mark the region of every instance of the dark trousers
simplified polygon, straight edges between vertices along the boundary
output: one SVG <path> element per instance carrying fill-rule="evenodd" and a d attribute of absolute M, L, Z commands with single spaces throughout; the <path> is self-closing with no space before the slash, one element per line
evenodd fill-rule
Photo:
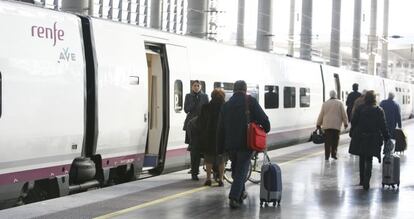
<path fill-rule="evenodd" d="M 198 146 L 193 145 L 192 144 L 190 153 L 191 159 L 191 174 L 194 175 L 198 175 L 199 173 L 199 169 L 201 157 L 200 150 L 196 147 Z"/>
<path fill-rule="evenodd" d="M 371 156 L 360 155 L 359 158 L 359 165 L 360 179 L 360 183 L 363 185 L 369 185 L 370 177 L 371 179 L 372 167 L 372 163 L 373 157 Z"/>
<path fill-rule="evenodd" d="M 325 143 L 325 159 L 329 159 L 329 156 L 336 157 L 337 153 L 337 149 L 339 140 L 339 130 L 333 129 L 326 129 L 325 132 L 325 138 L 326 136 Z"/>
<path fill-rule="evenodd" d="M 247 176 L 249 168 L 250 161 L 252 156 L 252 151 L 231 151 L 233 152 L 229 152 L 229 157 L 231 161 L 231 165 L 233 182 L 230 189 L 229 198 L 238 201 L 242 200 L 241 198 L 242 194 L 245 190 L 245 183 Z"/>

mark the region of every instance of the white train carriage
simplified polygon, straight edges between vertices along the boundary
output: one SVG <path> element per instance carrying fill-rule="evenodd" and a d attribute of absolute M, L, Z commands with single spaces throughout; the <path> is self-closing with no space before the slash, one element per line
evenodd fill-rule
<path fill-rule="evenodd" d="M 112 181 L 119 182 L 132 180 L 144 170 L 157 174 L 188 167 L 190 159 L 184 140 L 183 122 L 186 116 L 183 110 L 184 95 L 190 91 L 191 80 L 200 80 L 207 95 L 215 88 L 220 86 L 225 90 L 227 99 L 231 96 L 234 81 L 242 79 L 248 83 L 248 92 L 257 99 L 269 117 L 271 125 L 268 141 L 270 149 L 308 140 L 322 104 L 328 98 L 329 90 L 337 90 L 339 100 L 345 101 L 353 83 L 360 83 L 360 89 L 375 89 L 379 94 L 378 100 L 384 99 L 389 91 L 395 91 L 404 118 L 408 118 L 413 112 L 412 96 L 414 88 L 409 84 L 267 53 L 139 27 L 39 8 L 19 3 L 0 1 L 0 28 L 5 29 L 0 36 L 0 207 L 60 196 L 94 187 L 104 186 Z"/>

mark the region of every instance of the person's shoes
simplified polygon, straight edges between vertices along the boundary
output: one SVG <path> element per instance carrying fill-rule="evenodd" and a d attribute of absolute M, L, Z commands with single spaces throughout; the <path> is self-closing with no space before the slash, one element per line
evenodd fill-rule
<path fill-rule="evenodd" d="M 191 169 L 186 173 L 191 174 L 192 173 Z"/>
<path fill-rule="evenodd" d="M 219 180 L 218 183 L 218 187 L 223 187 L 224 185 L 223 181 Z"/>
<path fill-rule="evenodd" d="M 329 159 L 330 158 L 325 158 L 325 161 L 328 161 Z"/>
<path fill-rule="evenodd" d="M 333 159 L 337 160 L 338 159 L 337 156 L 332 156 Z"/>
<path fill-rule="evenodd" d="M 229 202 L 230 207 L 233 209 L 241 208 L 240 207 L 240 203 L 237 201 L 233 199 L 230 199 Z"/>
<path fill-rule="evenodd" d="M 363 181 L 360 181 L 359 184 L 361 186 L 363 186 Z"/>
<path fill-rule="evenodd" d="M 212 181 L 210 180 L 206 180 L 204 184 L 206 186 L 211 186 L 212 185 Z"/>
<path fill-rule="evenodd" d="M 213 172 L 213 177 L 216 182 L 219 182 L 220 181 L 219 176 L 219 174 L 215 172 Z"/>
<path fill-rule="evenodd" d="M 192 178 L 191 179 L 195 181 L 198 181 L 199 179 L 197 175 L 193 174 L 192 173 Z"/>
<path fill-rule="evenodd" d="M 248 195 L 249 194 L 245 191 L 244 190 L 241 196 L 242 200 L 246 199 Z"/>
<path fill-rule="evenodd" d="M 369 190 L 370 187 L 369 184 L 364 184 L 363 187 L 364 190 Z"/>

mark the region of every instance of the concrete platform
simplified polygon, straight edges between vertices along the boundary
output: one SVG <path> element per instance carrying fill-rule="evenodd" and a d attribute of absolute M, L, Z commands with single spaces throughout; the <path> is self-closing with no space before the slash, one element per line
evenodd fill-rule
<path fill-rule="evenodd" d="M 311 143 L 307 143 L 277 150 L 270 152 L 271 158 L 282 166 L 283 188 L 281 207 L 259 208 L 259 185 L 248 182 L 246 186 L 249 194 L 242 208 L 235 210 L 229 208 L 228 201 L 229 183 L 222 187 L 203 187 L 204 176 L 197 182 L 191 181 L 187 170 L 78 194 L 0 211 L 0 218 L 152 218 L 156 219 L 163 218 L 302 218 L 414 218 L 414 158 L 414 141 L 409 139 L 408 151 L 401 155 L 401 184 L 399 190 L 382 189 L 381 180 L 381 165 L 374 158 L 373 173 L 371 181 L 371 188 L 368 192 L 359 187 L 358 158 L 347 153 L 349 138 L 345 135 L 341 135 L 341 144 L 338 151 L 338 160 L 324 161 L 323 145 L 315 145 Z M 404 128 L 408 136 L 414 134 L 414 124 L 405 123 Z"/>

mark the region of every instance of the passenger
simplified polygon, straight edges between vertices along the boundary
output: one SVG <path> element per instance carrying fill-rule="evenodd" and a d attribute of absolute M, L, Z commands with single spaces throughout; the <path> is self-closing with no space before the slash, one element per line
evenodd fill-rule
<path fill-rule="evenodd" d="M 384 110 L 385 114 L 386 121 L 390 136 L 393 139 L 395 139 L 395 131 L 397 124 L 400 129 L 402 127 L 401 118 L 401 114 L 400 107 L 397 102 L 394 101 L 394 97 L 395 97 L 394 93 L 390 92 L 388 96 L 388 99 L 384 100 L 380 103 L 381 108 Z"/>
<path fill-rule="evenodd" d="M 247 193 L 245 190 L 245 183 L 251 158 L 253 153 L 254 152 L 247 147 L 247 122 L 246 111 L 247 99 L 248 97 L 250 116 L 250 120 L 256 122 L 262 126 L 267 133 L 270 129 L 270 124 L 267 116 L 256 100 L 250 96 L 246 96 L 247 86 L 245 81 L 240 80 L 235 82 L 233 91 L 234 93 L 232 97 L 224 104 L 220 113 L 217 136 L 218 146 L 224 146 L 225 151 L 227 151 L 231 160 L 233 181 L 229 195 L 230 202 L 229 203 L 231 208 L 238 208 L 242 204 L 243 199 L 247 198 Z"/>
<path fill-rule="evenodd" d="M 336 99 L 336 93 L 333 89 L 330 93 L 330 99 L 323 103 L 317 122 L 317 128 L 323 128 L 326 136 L 325 143 L 325 160 L 329 160 L 329 156 L 336 160 L 337 158 L 337 150 L 339 139 L 339 135 L 341 128 L 343 122 L 345 129 L 348 127 L 348 121 L 346 113 L 342 102 Z"/>
<path fill-rule="evenodd" d="M 382 143 L 390 139 L 386 124 L 384 111 L 376 105 L 376 97 L 374 91 L 367 91 L 365 98 L 365 103 L 354 112 L 351 122 L 351 130 L 350 134 L 352 138 L 349 150 L 350 154 L 359 155 L 360 186 L 361 184 L 365 190 L 368 190 L 370 186 L 369 184 L 372 170 L 372 160 L 373 156 L 377 157 L 380 163 L 381 160 L 380 155 Z"/>
<path fill-rule="evenodd" d="M 361 95 L 362 94 L 358 92 L 358 86 L 360 86 L 356 83 L 355 82 L 352 86 L 353 91 L 349 94 L 346 101 L 348 121 L 351 121 L 351 115 L 354 104 L 354 103 L 358 97 L 359 98 Z"/>
<path fill-rule="evenodd" d="M 365 101 L 365 95 L 367 91 L 367 90 L 364 89 L 362 92 L 362 95 L 355 100 L 354 105 L 351 112 L 351 122 L 352 120 L 352 116 L 355 111 L 358 107 L 363 105 Z"/>
<path fill-rule="evenodd" d="M 225 101 L 225 94 L 222 89 L 215 88 L 211 94 L 211 100 L 209 103 L 202 106 L 201 112 L 198 118 L 198 125 L 199 123 L 202 130 L 201 135 L 201 152 L 204 156 L 204 160 L 206 165 L 206 171 L 207 175 L 205 183 L 206 186 L 211 186 L 211 172 L 214 165 L 218 166 L 218 182 L 219 186 L 224 186 L 223 182 L 224 164 L 226 160 L 226 157 L 223 152 L 224 152 L 222 145 L 217 145 L 216 137 L 217 131 L 217 125 L 220 112 L 221 108 Z"/>
<path fill-rule="evenodd" d="M 187 115 L 184 124 L 183 128 L 186 132 L 185 141 L 186 144 L 189 144 L 188 149 L 186 149 L 190 151 L 191 161 L 191 168 L 192 180 L 198 180 L 199 169 L 200 163 L 200 150 L 199 145 L 190 144 L 190 137 L 191 137 L 189 132 L 187 132 L 187 127 L 190 120 L 199 114 L 202 105 L 208 103 L 208 96 L 201 91 L 201 84 L 198 80 L 194 80 L 192 84 L 192 89 L 191 93 L 185 95 L 184 110 Z"/>

